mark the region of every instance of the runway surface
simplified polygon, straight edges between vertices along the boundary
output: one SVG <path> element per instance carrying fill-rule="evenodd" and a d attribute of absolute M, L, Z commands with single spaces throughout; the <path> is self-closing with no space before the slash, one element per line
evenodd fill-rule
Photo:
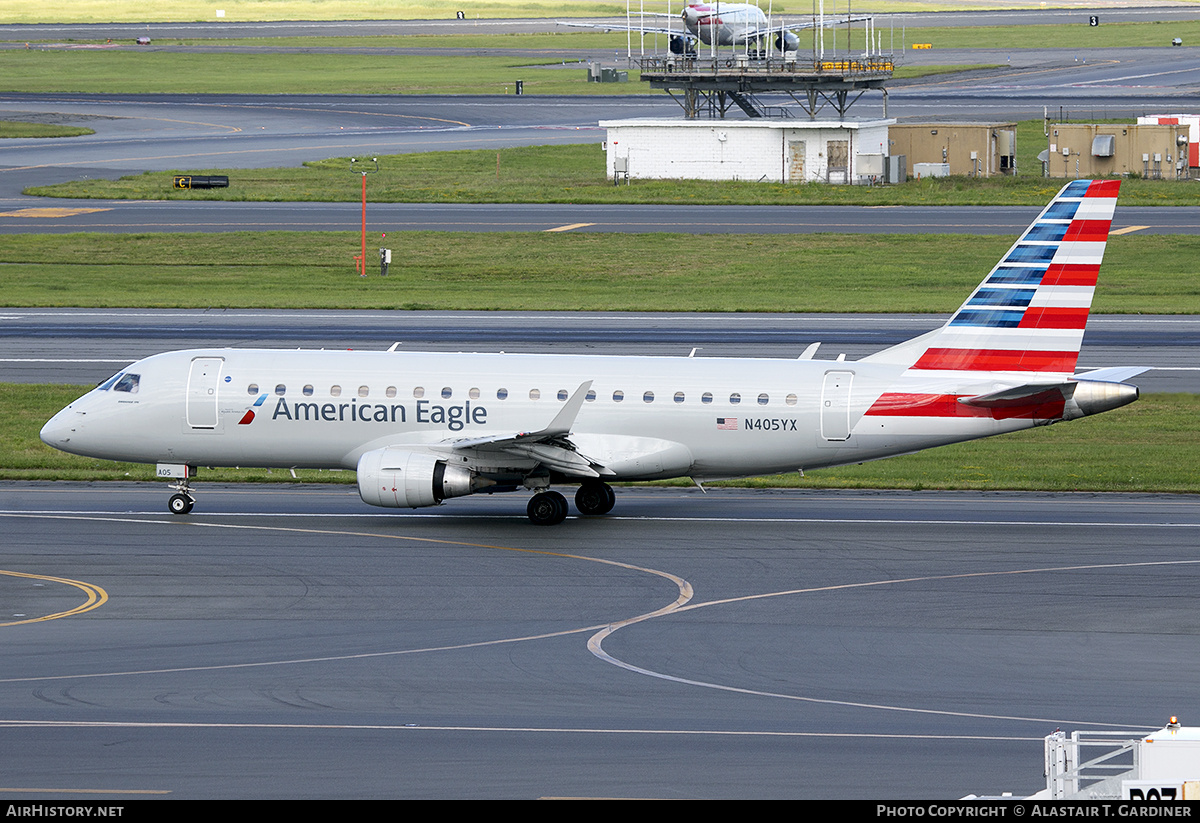
<path fill-rule="evenodd" d="M 368 203 L 367 230 L 373 234 L 401 231 L 531 232 L 566 231 L 591 233 L 790 234 L 828 233 L 879 234 L 929 233 L 1018 236 L 1040 213 L 1040 207 L 985 206 L 971 207 L 742 206 Z M 153 232 L 347 231 L 361 227 L 362 211 L 359 203 L 270 203 L 199 201 L 135 201 L 58 199 L 35 202 L 30 198 L 0 198 L 0 234 L 95 232 L 130 233 Z M 1199 207 L 1118 207 L 1113 223 L 1115 232 L 1144 234 L 1200 234 Z"/>
<path fill-rule="evenodd" d="M 408 350 L 687 355 L 695 346 L 699 357 L 797 357 L 810 342 L 822 342 L 817 359 L 832 359 L 843 353 L 853 360 L 937 328 L 946 318 L 934 315 L 737 314 L 350 311 L 63 309 L 0 309 L 0 382 L 96 384 L 134 360 L 167 350 L 207 347 L 386 349 L 395 343 Z M 1145 391 L 1200 392 L 1200 366 L 1194 356 L 1200 344 L 1200 318 L 1189 316 L 1098 316 L 1089 321 L 1078 369 L 1112 366 L 1148 366 L 1153 370 L 1130 380 Z"/>
<path fill-rule="evenodd" d="M 1198 500 L 1186 497 L 956 493 L 767 492 L 621 489 L 613 518 L 571 519 L 553 530 L 528 525 L 519 496 L 463 498 L 432 512 L 402 514 L 368 511 L 350 487 L 201 488 L 196 514 L 180 519 L 161 513 L 166 490 L 154 486 L 0 483 L 0 514 L 6 534 L 0 581 L 5 664 L 0 680 L 0 718 L 6 737 L 6 794 L 37 786 L 39 798 L 226 797 L 845 797 L 944 798 L 1042 788 L 1042 737 L 1058 728 L 1149 728 L 1200 714 L 1194 687 L 1200 664 L 1194 652 Z M 87 604 L 88 597 L 104 601 L 85 613 L 40 620 Z"/>

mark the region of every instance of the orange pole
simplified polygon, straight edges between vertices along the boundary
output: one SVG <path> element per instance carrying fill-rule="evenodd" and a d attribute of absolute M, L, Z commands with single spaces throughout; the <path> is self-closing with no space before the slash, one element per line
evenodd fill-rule
<path fill-rule="evenodd" d="M 365 276 L 366 272 L 366 258 L 365 254 L 366 240 L 366 182 L 367 176 L 365 172 L 362 175 L 362 224 L 361 269 L 360 274 Z"/>

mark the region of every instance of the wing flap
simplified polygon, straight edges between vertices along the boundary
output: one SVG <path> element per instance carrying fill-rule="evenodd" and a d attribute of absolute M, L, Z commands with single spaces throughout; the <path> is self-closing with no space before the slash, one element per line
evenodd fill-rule
<path fill-rule="evenodd" d="M 572 476 L 595 477 L 614 474 L 598 463 L 578 453 L 569 438 L 574 423 L 591 387 L 592 381 L 583 381 L 547 426 L 537 431 L 458 439 L 443 446 L 456 452 L 471 451 L 507 454 L 524 459 L 535 460 L 550 469 Z"/>

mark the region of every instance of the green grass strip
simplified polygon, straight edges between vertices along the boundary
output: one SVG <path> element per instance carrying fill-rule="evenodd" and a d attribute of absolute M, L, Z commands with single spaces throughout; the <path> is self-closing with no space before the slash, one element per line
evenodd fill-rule
<path fill-rule="evenodd" d="M 1018 124 L 1018 170 L 1024 170 L 1018 177 L 912 179 L 901 185 L 879 187 L 691 180 L 635 180 L 632 185 L 614 186 L 606 176 L 604 151 L 599 143 L 521 147 L 499 150 L 440 151 L 379 157 L 380 171 L 368 177 L 369 202 L 485 203 L 611 203 L 757 205 L 1046 205 L 1066 180 L 1041 178 L 1036 154 L 1047 147 L 1041 120 Z M 300 167 L 257 169 L 188 169 L 126 176 L 117 181 L 94 179 L 26 189 L 26 194 L 72 198 L 356 202 L 361 199 L 361 177 L 351 171 L 348 157 L 309 162 Z M 1126 179 L 1122 184 L 1120 205 L 1196 205 L 1200 200 L 1200 184 L 1188 181 Z M 172 177 L 179 172 L 228 175 L 230 188 L 194 191 L 173 189 Z M 422 119 L 393 115 L 379 120 L 410 125 Z M 429 121 L 425 124 L 434 129 L 455 124 Z M 557 134 L 572 137 L 578 133 L 566 131 Z"/>
<path fill-rule="evenodd" d="M 1012 237 L 955 235 L 738 235 L 388 232 L 387 242 L 395 250 L 389 276 L 356 277 L 352 258 L 361 249 L 359 233 L 281 232 L 276 233 L 8 235 L 0 246 L 1 304 L 9 306 L 295 308 L 361 309 L 823 312 L 952 312 L 1014 241 Z M 1125 235 L 1111 238 L 1094 303 L 1095 311 L 1114 313 L 1200 313 L 1200 237 L 1185 235 Z M 369 264 L 381 240 L 374 233 L 369 239 Z"/>
<path fill-rule="evenodd" d="M 755 479 L 721 485 L 822 488 L 982 489 L 1043 491 L 1200 492 L 1200 429 L 1193 424 L 1200 412 L 1200 395 L 1152 394 L 1125 408 L 1076 421 L 870 463 L 810 472 Z M 43 445 L 37 435 L 45 420 L 85 391 L 86 387 L 62 385 L 0 384 L 0 480 L 154 480 L 154 466 L 116 463 L 70 455 Z M 201 470 L 200 480 L 291 482 L 287 470 Z M 297 471 L 301 481 L 354 482 L 353 472 Z"/>
<path fill-rule="evenodd" d="M 94 134 L 94 130 L 89 128 L 17 121 L 0 120 L 0 139 L 7 138 L 48 138 L 71 137 Z"/>

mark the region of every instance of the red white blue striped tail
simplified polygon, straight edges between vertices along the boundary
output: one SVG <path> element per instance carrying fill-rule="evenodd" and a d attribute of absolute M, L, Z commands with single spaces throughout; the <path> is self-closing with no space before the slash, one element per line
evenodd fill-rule
<path fill-rule="evenodd" d="M 865 361 L 904 363 L 908 373 L 966 377 L 1000 372 L 1026 378 L 1062 379 L 1074 372 L 1119 190 L 1120 180 L 1077 180 L 1067 184 L 1010 249 L 944 327 L 869 357 Z"/>

